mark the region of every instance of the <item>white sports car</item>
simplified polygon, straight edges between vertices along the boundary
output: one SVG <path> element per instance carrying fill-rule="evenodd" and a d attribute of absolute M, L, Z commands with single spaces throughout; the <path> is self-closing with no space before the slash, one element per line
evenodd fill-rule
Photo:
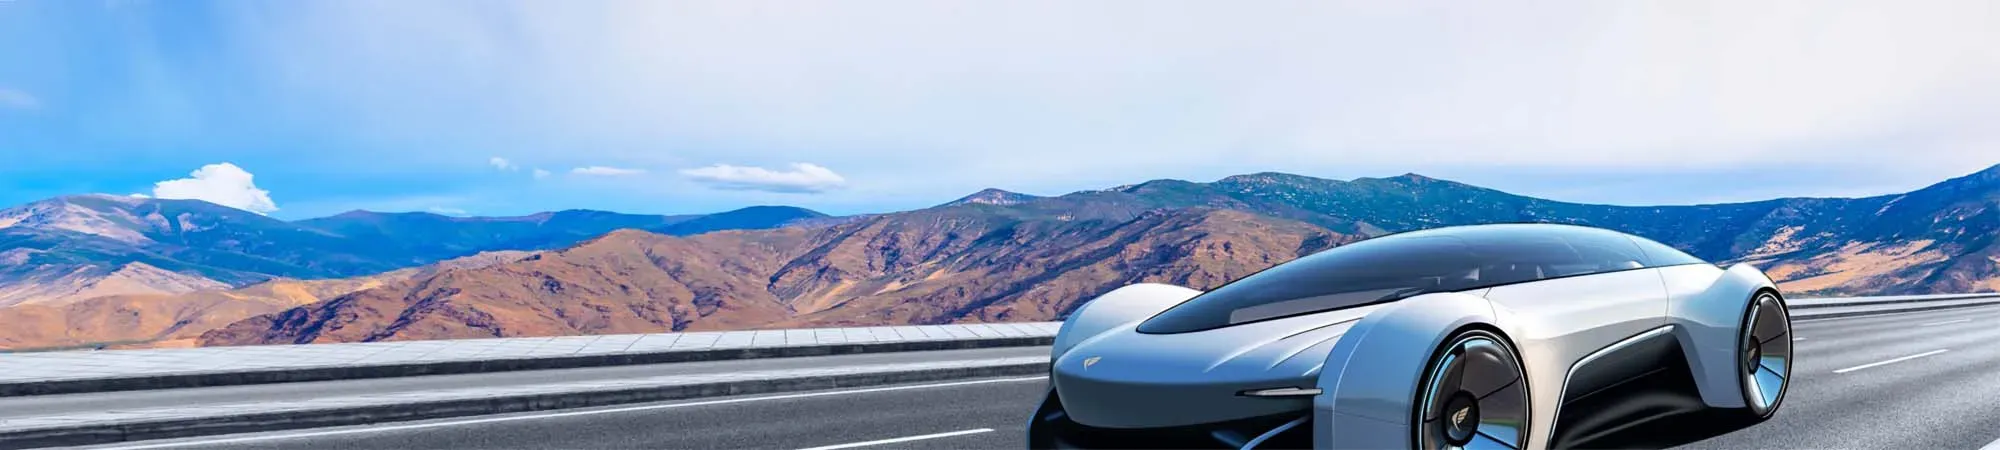
<path fill-rule="evenodd" d="M 1570 445 L 1628 424 L 1632 418 L 1674 406 L 1670 399 L 1749 423 L 1771 417 L 1784 398 L 1792 362 L 1790 323 L 1784 300 L 1770 279 L 1747 264 L 1724 269 L 1652 240 L 1595 228 L 1546 224 L 1505 224 L 1440 228 L 1385 236 L 1329 249 L 1245 277 L 1208 292 L 1160 284 L 1137 284 L 1113 290 L 1072 310 L 1054 342 L 1050 390 L 1027 426 L 1030 448 L 1446 448 L 1541 449 Z"/>

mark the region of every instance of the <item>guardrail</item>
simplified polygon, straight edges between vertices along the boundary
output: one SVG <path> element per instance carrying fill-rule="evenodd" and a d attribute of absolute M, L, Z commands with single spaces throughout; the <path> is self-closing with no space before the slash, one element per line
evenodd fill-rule
<path fill-rule="evenodd" d="M 1060 322 L 739 331 L 354 343 L 0 354 L 0 397 L 54 394 L 473 373 L 763 358 L 1050 345 Z"/>
<path fill-rule="evenodd" d="M 1805 309 L 1838 306 L 1853 306 L 1906 303 L 1916 303 L 1951 300 L 2000 298 L 2000 293 L 1970 293 L 1968 294 L 1946 294 L 1891 296 L 1849 297 L 1797 298 L 1788 299 L 1787 303 L 1794 309 Z"/>
<path fill-rule="evenodd" d="M 756 371 L 715 375 L 671 375 L 607 381 L 554 383 L 524 386 L 480 387 L 324 396 L 303 404 L 265 401 L 230 401 L 15 418 L 0 418 L 0 449 L 90 445 L 119 442 L 350 425 L 579 408 L 733 395 L 746 395 L 992 377 L 1040 375 L 1048 369 L 1048 356 L 980 360 L 846 366 L 798 370 Z"/>
<path fill-rule="evenodd" d="M 2000 293 L 1977 293 L 1973 294 L 1961 294 L 1828 298 L 1808 298 L 1788 299 L 1787 304 L 1792 310 L 1793 320 L 1814 320 L 1891 313 L 1926 311 L 2000 304 Z"/>

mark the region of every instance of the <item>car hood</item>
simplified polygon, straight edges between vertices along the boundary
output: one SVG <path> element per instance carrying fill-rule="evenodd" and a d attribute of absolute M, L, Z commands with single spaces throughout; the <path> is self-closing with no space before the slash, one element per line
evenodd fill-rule
<path fill-rule="evenodd" d="M 1199 375 L 1202 380 L 1236 375 L 1257 376 L 1272 373 L 1300 376 L 1316 375 L 1333 345 L 1355 322 L 1386 304 L 1360 307 L 1186 333 L 1151 334 L 1136 332 L 1137 322 L 1117 327 L 1079 343 L 1055 362 L 1057 366 L 1075 365 L 1085 358 L 1098 358 L 1089 370 L 1093 374 L 1137 381 L 1166 382 L 1193 381 L 1182 377 Z"/>
<path fill-rule="evenodd" d="M 1268 415 L 1309 408 L 1309 397 L 1255 398 L 1237 395 L 1241 390 L 1290 387 L 1313 388 L 1328 354 L 1337 341 L 1355 322 L 1385 305 L 1372 305 L 1193 332 L 1168 334 L 1148 334 L 1135 331 L 1138 322 L 1122 325 L 1081 342 L 1053 361 L 1052 376 L 1066 409 L 1077 422 L 1103 427 L 1130 428 L 1186 425 Z"/>

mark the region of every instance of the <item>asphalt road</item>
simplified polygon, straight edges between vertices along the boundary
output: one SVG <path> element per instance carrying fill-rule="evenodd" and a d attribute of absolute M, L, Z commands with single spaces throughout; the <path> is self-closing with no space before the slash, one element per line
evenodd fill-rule
<path fill-rule="evenodd" d="M 1026 414 L 1043 393 L 1045 379 L 1020 378 L 649 404 L 607 408 L 137 443 L 104 448 L 316 449 L 681 449 L 928 448 L 932 449 L 1021 448 Z M 1752 448 L 1889 448 L 1978 449 L 2000 438 L 2000 330 L 2000 306 L 1807 321 L 1794 323 L 1798 356 L 1792 388 L 1775 419 L 1739 430 L 1710 428 L 1696 414 L 1655 420 L 1606 440 L 1619 447 Z"/>

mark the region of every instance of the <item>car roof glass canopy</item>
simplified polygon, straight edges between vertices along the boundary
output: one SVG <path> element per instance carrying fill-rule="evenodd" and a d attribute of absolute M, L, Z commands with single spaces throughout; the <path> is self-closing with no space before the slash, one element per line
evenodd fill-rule
<path fill-rule="evenodd" d="M 1675 255 L 1658 255 L 1627 234 L 1591 228 L 1559 225 L 1522 224 L 1450 227 L 1390 235 L 1336 247 L 1261 271 L 1190 299 L 1147 320 L 1137 330 L 1144 333 L 1176 333 L 1196 331 L 1387 302 L 1427 293 L 1461 291 L 1516 283 L 1701 261 L 1668 248 Z"/>

